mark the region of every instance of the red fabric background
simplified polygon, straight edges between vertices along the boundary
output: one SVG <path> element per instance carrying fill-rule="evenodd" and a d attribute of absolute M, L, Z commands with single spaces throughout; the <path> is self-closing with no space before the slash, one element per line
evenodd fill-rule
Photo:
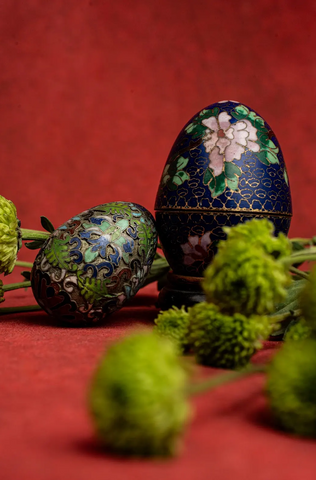
<path fill-rule="evenodd" d="M 152 211 L 157 188 L 166 158 L 178 132 L 192 115 L 210 103 L 226 99 L 238 100 L 252 107 L 268 121 L 278 136 L 287 165 L 292 189 L 294 214 L 290 235 L 311 236 L 316 233 L 316 217 L 313 210 L 314 200 L 316 135 L 314 125 L 316 92 L 315 33 L 316 5 L 314 1 L 250 0 L 217 2 L 210 0 L 163 0 L 110 2 L 106 0 L 1 0 L 0 5 L 0 194 L 14 201 L 24 228 L 40 228 L 39 217 L 44 214 L 57 226 L 72 216 L 97 204 L 119 200 L 137 201 Z M 89 330 L 56 328 L 44 314 L 15 315 L 1 319 L 0 354 L 1 367 L 0 412 L 0 480 L 119 479 L 206 479 L 250 478 L 280 480 L 314 479 L 316 471 L 315 442 L 284 435 L 273 428 L 262 390 L 263 377 L 259 375 L 194 399 L 196 415 L 186 434 L 183 451 L 179 458 L 168 461 L 148 461 L 124 460 L 102 453 L 96 445 L 86 407 L 86 391 L 93 371 L 106 345 L 132 325 L 141 323 L 150 326 L 155 316 L 156 288 L 150 286 L 126 308 L 111 317 L 108 325 Z M 6 306 L 32 302 L 30 293 L 7 294 Z M 18 259 L 32 259 L 34 254 L 23 249 Z M 260 354 L 262 360 L 270 349 Z"/>

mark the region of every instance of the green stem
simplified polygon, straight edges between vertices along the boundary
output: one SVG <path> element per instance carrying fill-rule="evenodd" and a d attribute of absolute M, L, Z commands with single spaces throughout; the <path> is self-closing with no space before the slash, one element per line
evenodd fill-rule
<path fill-rule="evenodd" d="M 206 380 L 189 386 L 187 391 L 188 395 L 196 395 L 202 393 L 206 391 L 212 390 L 222 385 L 241 378 L 246 377 L 252 374 L 266 371 L 267 367 L 266 365 L 254 365 L 252 364 L 242 370 L 236 371 L 229 371 Z"/>
<path fill-rule="evenodd" d="M 296 275 L 308 280 L 309 280 L 309 275 L 306 273 L 302 271 L 295 267 L 291 266 L 289 270 L 291 271 L 289 272 L 296 274 Z"/>
<path fill-rule="evenodd" d="M 10 307 L 8 307 L 0 308 L 0 315 L 3 315 L 15 313 L 29 312 L 33 312 L 37 311 L 42 310 L 40 306 L 38 305 L 27 305 L 29 306 Z"/>
<path fill-rule="evenodd" d="M 301 314 L 301 310 L 299 309 L 295 309 L 297 310 L 287 312 L 283 314 L 271 315 L 270 318 L 272 321 L 272 323 L 278 323 L 278 324 L 286 320 L 290 317 L 295 318 L 299 317 Z"/>
<path fill-rule="evenodd" d="M 315 261 L 316 259 L 316 248 L 311 248 L 304 251 L 295 253 L 288 257 L 284 257 L 279 261 L 283 263 L 289 268 L 294 264 L 302 263 L 308 261 Z"/>
<path fill-rule="evenodd" d="M 42 231 L 21 228 L 22 238 L 24 240 L 36 240 L 47 239 L 50 235 L 50 233 Z"/>
<path fill-rule="evenodd" d="M 33 267 L 33 263 L 30 262 L 20 261 L 17 260 L 15 263 L 15 266 L 24 267 L 31 268 Z"/>
<path fill-rule="evenodd" d="M 31 282 L 29 281 L 24 281 L 22 282 L 5 285 L 4 284 L 2 288 L 3 292 L 5 292 L 15 290 L 17 289 L 31 287 Z"/>
<path fill-rule="evenodd" d="M 315 237 L 311 238 L 292 238 L 289 240 L 293 243 L 299 243 L 303 245 L 315 245 Z"/>

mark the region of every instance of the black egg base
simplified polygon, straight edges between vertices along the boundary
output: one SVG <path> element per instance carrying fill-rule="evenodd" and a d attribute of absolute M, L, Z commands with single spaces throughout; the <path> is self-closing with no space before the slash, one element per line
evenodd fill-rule
<path fill-rule="evenodd" d="M 166 310 L 174 306 L 179 308 L 182 306 L 189 307 L 206 300 L 204 292 L 202 291 L 201 284 L 202 277 L 189 277 L 176 275 L 172 273 L 169 273 L 167 283 L 160 292 L 156 305 L 160 310 Z"/>

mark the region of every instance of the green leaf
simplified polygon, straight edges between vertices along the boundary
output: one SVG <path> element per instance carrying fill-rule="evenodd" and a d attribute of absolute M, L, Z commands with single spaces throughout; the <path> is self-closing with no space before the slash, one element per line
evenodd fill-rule
<path fill-rule="evenodd" d="M 46 255 L 47 259 L 52 266 L 61 268 L 62 269 L 69 269 L 69 263 L 71 259 L 69 252 L 69 248 L 68 244 L 70 237 L 68 234 L 67 237 L 63 240 L 59 238 L 55 237 L 52 240 L 50 244 L 44 251 L 45 255 Z"/>
<path fill-rule="evenodd" d="M 279 162 L 278 158 L 275 154 L 275 153 L 269 150 L 269 151 L 266 152 L 267 160 L 268 158 L 269 163 L 274 164 L 278 164 Z"/>
<path fill-rule="evenodd" d="M 189 159 L 187 158 L 185 158 L 181 156 L 182 157 L 179 157 L 176 163 L 177 169 L 177 170 L 181 170 L 187 166 Z"/>
<path fill-rule="evenodd" d="M 240 168 L 236 165 L 231 162 L 225 162 L 225 175 L 230 179 L 235 180 L 235 175 L 240 176 L 242 172 Z"/>
<path fill-rule="evenodd" d="M 44 229 L 50 233 L 53 233 L 55 230 L 54 226 L 52 224 L 48 218 L 44 216 L 41 216 L 41 224 Z"/>
<path fill-rule="evenodd" d="M 242 115 L 246 117 L 248 114 L 249 116 L 249 109 L 245 106 L 241 104 L 235 107 L 235 111 L 240 115 Z"/>
<path fill-rule="evenodd" d="M 211 180 L 214 180 L 214 175 L 211 169 L 207 168 L 209 169 L 206 169 L 203 180 L 203 184 L 206 185 L 208 185 Z"/>
<path fill-rule="evenodd" d="M 25 243 L 25 245 L 28 249 L 33 250 L 40 249 L 46 241 L 45 239 L 40 239 L 36 240 L 33 240 L 35 241 Z"/>
<path fill-rule="evenodd" d="M 256 154 L 261 163 L 262 163 L 266 165 L 270 165 L 270 163 L 267 158 L 266 152 L 264 151 L 260 151 Z"/>
<path fill-rule="evenodd" d="M 21 275 L 24 277 L 25 281 L 30 281 L 31 277 L 31 272 L 29 271 L 23 271 L 22 270 Z"/>
<path fill-rule="evenodd" d="M 239 178 L 235 176 L 234 179 L 227 179 L 227 184 L 228 188 L 229 188 L 234 191 L 238 190 Z"/>
<path fill-rule="evenodd" d="M 131 218 L 132 214 L 129 205 L 128 205 L 123 202 L 116 202 L 114 206 L 112 203 L 102 205 L 98 207 L 97 211 L 102 211 L 106 215 L 110 214 L 123 216 L 126 218 Z"/>
<path fill-rule="evenodd" d="M 184 183 L 185 181 L 190 179 L 189 175 L 185 172 L 184 171 L 180 171 L 172 178 L 172 182 L 178 186 Z"/>
<path fill-rule="evenodd" d="M 215 177 L 215 184 L 214 189 L 211 190 L 211 191 L 213 198 L 215 198 L 220 195 L 225 191 L 226 186 L 225 175 L 223 171 L 220 175 Z M 210 183 L 209 186 L 211 185 Z"/>
<path fill-rule="evenodd" d="M 82 278 L 82 271 L 77 275 L 78 281 L 78 285 L 84 298 L 91 304 L 93 304 L 105 298 L 110 298 L 113 296 L 108 294 L 107 284 L 112 281 L 109 279 L 105 279 L 101 281 L 101 279 L 92 278 L 88 277 Z"/>

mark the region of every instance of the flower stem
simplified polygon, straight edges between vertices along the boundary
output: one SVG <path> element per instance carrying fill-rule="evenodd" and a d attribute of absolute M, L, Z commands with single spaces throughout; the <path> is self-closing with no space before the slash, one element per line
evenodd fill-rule
<path fill-rule="evenodd" d="M 15 290 L 20 288 L 24 288 L 31 287 L 31 282 L 29 281 L 22 281 L 24 282 L 12 283 L 14 284 L 3 285 L 2 289 L 4 293 L 5 292 Z"/>
<path fill-rule="evenodd" d="M 267 367 L 266 365 L 255 365 L 251 364 L 243 370 L 226 372 L 201 382 L 189 385 L 187 392 L 189 396 L 196 395 L 202 393 L 206 391 L 212 390 L 222 385 L 241 378 L 248 376 L 252 374 L 266 371 Z"/>
<path fill-rule="evenodd" d="M 50 235 L 50 233 L 42 231 L 21 228 L 22 238 L 24 240 L 38 240 L 47 239 Z"/>
<path fill-rule="evenodd" d="M 313 238 L 292 238 L 289 240 L 293 243 L 299 243 L 303 245 L 315 245 L 315 241 L 316 237 L 311 237 Z"/>
<path fill-rule="evenodd" d="M 0 315 L 12 314 L 13 313 L 33 312 L 37 311 L 42 310 L 40 306 L 38 305 L 28 305 L 28 306 L 8 307 L 0 308 Z"/>
<path fill-rule="evenodd" d="M 294 318 L 293 319 L 298 317 L 301 315 L 301 311 L 300 309 L 296 309 L 296 310 L 285 312 L 287 313 L 281 314 L 271 315 L 270 318 L 272 321 L 272 323 L 276 323 L 277 324 L 281 323 L 286 320 L 290 317 Z"/>
<path fill-rule="evenodd" d="M 302 271 L 295 267 L 291 266 L 289 270 L 291 271 L 289 272 L 296 274 L 296 275 L 308 280 L 309 280 L 309 275 L 306 273 Z"/>
<path fill-rule="evenodd" d="M 17 260 L 15 263 L 15 266 L 24 267 L 31 268 L 33 267 L 33 263 L 30 262 L 20 261 Z"/>

